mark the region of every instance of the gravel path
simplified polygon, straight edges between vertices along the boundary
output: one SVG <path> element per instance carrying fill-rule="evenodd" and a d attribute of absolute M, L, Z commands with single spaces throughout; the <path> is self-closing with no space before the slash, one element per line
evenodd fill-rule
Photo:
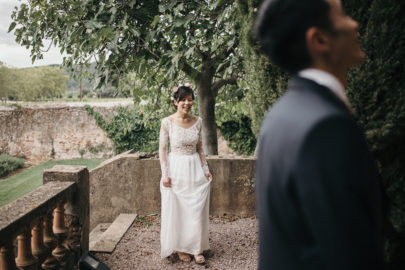
<path fill-rule="evenodd" d="M 242 218 L 225 216 L 223 217 L 210 217 L 210 232 L 209 236 L 211 249 L 203 254 L 207 257 L 205 265 L 198 265 L 193 261 L 188 263 L 178 260 L 177 256 L 165 259 L 160 259 L 160 216 L 148 217 L 138 217 L 132 226 L 126 233 L 112 254 L 100 253 L 95 254 L 98 258 L 112 269 L 182 269 L 215 269 L 219 270 L 228 269 L 238 270 L 253 269 L 257 269 L 257 258 L 258 238 L 257 221 L 255 217 Z"/>

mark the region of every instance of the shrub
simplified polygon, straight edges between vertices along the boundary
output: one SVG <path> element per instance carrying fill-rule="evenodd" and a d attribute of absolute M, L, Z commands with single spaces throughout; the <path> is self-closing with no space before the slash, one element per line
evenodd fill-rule
<path fill-rule="evenodd" d="M 16 170 L 23 167 L 25 163 L 25 160 L 20 158 L 13 157 L 9 155 L 5 154 L 0 154 L 0 177 L 3 177 Z"/>
<path fill-rule="evenodd" d="M 242 118 L 238 121 L 230 120 L 232 121 L 227 121 L 223 123 L 219 126 L 221 133 L 225 139 L 228 143 L 229 147 L 234 151 L 239 154 L 248 155 L 252 155 L 254 152 L 256 144 L 256 139 L 251 129 L 251 119 L 246 116 L 242 116 Z"/>
<path fill-rule="evenodd" d="M 88 147 L 88 151 L 92 154 L 98 154 L 98 153 L 103 151 L 106 147 L 107 146 L 103 143 L 96 145 L 89 145 Z"/>

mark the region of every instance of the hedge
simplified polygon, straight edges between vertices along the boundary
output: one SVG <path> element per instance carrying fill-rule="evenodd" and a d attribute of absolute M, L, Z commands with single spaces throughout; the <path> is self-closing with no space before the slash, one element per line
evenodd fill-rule
<path fill-rule="evenodd" d="M 6 176 L 10 173 L 20 168 L 23 168 L 25 163 L 25 160 L 20 158 L 18 158 L 5 154 L 0 154 L 0 177 L 2 177 Z"/>

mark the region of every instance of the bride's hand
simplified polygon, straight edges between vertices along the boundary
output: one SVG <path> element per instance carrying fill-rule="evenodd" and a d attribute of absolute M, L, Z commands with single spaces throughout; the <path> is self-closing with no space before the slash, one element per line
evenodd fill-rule
<path fill-rule="evenodd" d="M 167 178 L 163 180 L 163 186 L 166 187 L 171 187 L 171 179 L 172 178 L 168 177 Z"/>
<path fill-rule="evenodd" d="M 212 181 L 213 179 L 212 174 L 210 173 L 206 173 L 205 175 L 208 180 L 208 181 Z"/>

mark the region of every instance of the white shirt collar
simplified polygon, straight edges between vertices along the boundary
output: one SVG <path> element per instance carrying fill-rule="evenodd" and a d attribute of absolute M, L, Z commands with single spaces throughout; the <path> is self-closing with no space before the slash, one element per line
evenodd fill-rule
<path fill-rule="evenodd" d="M 300 77 L 315 81 L 317 83 L 327 88 L 333 92 L 346 106 L 351 112 L 353 110 L 348 100 L 344 90 L 344 87 L 336 77 L 329 73 L 325 71 L 313 68 L 309 68 L 301 70 L 297 73 Z"/>

